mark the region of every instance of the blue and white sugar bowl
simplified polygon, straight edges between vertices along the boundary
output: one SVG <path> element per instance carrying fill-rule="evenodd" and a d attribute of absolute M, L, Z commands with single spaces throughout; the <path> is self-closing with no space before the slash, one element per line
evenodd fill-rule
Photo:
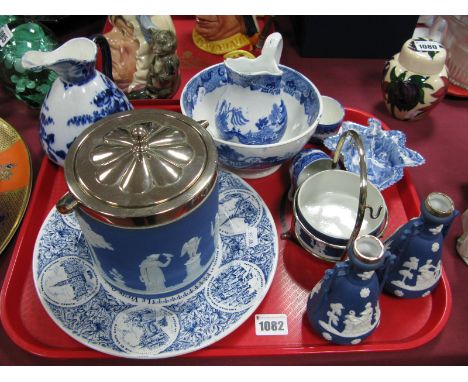
<path fill-rule="evenodd" d="M 80 226 L 91 252 L 97 273 L 114 288 L 131 298 L 160 298 L 187 291 L 205 275 L 214 258 L 217 244 L 218 226 L 217 152 L 210 135 L 201 124 L 180 114 L 167 111 L 142 109 L 114 114 L 97 122 L 85 130 L 74 142 L 65 161 L 65 178 L 70 191 L 56 204 L 60 213 L 75 213 Z"/>
<path fill-rule="evenodd" d="M 296 155 L 292 160 L 289 170 L 290 179 L 291 183 L 288 195 L 288 199 L 292 200 L 297 189 L 307 178 L 321 171 L 331 169 L 333 161 L 331 157 L 321 150 L 310 148 L 305 148 Z"/>
<path fill-rule="evenodd" d="M 322 95 L 323 113 L 317 126 L 317 128 L 312 137 L 310 142 L 319 144 L 323 142 L 323 140 L 331 136 L 333 136 L 339 133 L 345 114 L 345 110 L 341 103 L 335 99 L 328 96 Z"/>
<path fill-rule="evenodd" d="M 215 123 L 219 133 L 223 139 L 250 145 L 271 144 L 279 141 L 283 136 L 287 127 L 288 113 L 285 102 L 282 98 L 281 83 L 283 72 L 279 67 L 279 61 L 281 56 L 283 44 L 281 33 L 276 32 L 269 35 L 265 42 L 260 56 L 254 59 L 249 59 L 245 57 L 229 58 L 225 61 L 227 85 L 217 104 L 215 114 Z"/>

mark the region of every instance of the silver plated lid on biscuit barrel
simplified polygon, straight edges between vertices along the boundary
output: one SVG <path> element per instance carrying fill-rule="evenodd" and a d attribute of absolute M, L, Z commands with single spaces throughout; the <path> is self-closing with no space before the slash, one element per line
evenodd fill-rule
<path fill-rule="evenodd" d="M 98 121 L 87 129 L 75 140 L 68 153 L 65 163 L 65 176 L 70 192 L 62 198 L 56 206 L 63 214 L 78 206 L 97 218 L 112 224 L 124 226 L 151 226 L 169 223 L 185 215 L 198 206 L 209 195 L 215 184 L 217 175 L 217 151 L 211 136 L 201 124 L 181 114 L 162 110 L 143 109 L 117 113 Z"/>

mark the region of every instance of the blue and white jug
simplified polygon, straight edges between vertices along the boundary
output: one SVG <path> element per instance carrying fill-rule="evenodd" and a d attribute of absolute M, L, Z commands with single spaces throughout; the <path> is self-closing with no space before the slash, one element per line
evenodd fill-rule
<path fill-rule="evenodd" d="M 396 261 L 390 272 L 385 287 L 385 291 L 396 296 L 404 298 L 416 298 L 429 295 L 439 282 L 442 272 L 442 250 L 444 238 L 448 231 L 453 220 L 459 213 L 455 210 L 453 202 L 447 195 L 437 192 L 433 192 L 421 203 L 421 213 L 419 217 L 412 219 L 402 226 L 385 241 L 385 245 L 392 254 L 396 255 Z"/>
<path fill-rule="evenodd" d="M 215 123 L 220 136 L 224 139 L 251 145 L 271 144 L 279 141 L 284 135 L 287 124 L 287 112 L 286 105 L 282 97 L 281 88 L 282 70 L 278 67 L 283 45 L 281 33 L 276 32 L 268 36 L 262 49 L 261 55 L 253 60 L 243 57 L 233 59 L 229 58 L 225 60 L 227 82 L 225 89 L 218 102 L 215 113 Z"/>
<path fill-rule="evenodd" d="M 349 259 L 344 262 L 337 263 L 333 269 L 328 269 L 322 279 L 315 286 L 310 293 L 307 304 L 307 314 L 309 322 L 313 329 L 325 339 L 334 343 L 346 345 L 357 344 L 369 336 L 376 329 L 380 322 L 380 309 L 379 300 L 389 267 L 394 259 L 393 255 L 385 251 L 383 244 L 378 238 L 370 235 L 364 235 L 355 240 L 348 250 Z"/>
<path fill-rule="evenodd" d="M 95 69 L 97 52 L 97 46 L 95 42 L 86 38 L 74 38 L 52 52 L 30 51 L 23 55 L 22 64 L 25 68 L 37 71 L 48 69 L 55 71 L 59 76 L 53 84 L 42 105 L 40 115 L 40 138 L 43 149 L 54 163 L 63 166 L 68 150 L 75 139 L 82 131 L 95 122 L 113 113 L 130 110 L 132 106 L 124 94 L 113 82 L 110 78 Z M 110 51 L 103 36 L 97 36 L 96 41 L 101 47 L 103 54 L 104 68 L 109 68 L 106 74 L 111 77 Z"/>

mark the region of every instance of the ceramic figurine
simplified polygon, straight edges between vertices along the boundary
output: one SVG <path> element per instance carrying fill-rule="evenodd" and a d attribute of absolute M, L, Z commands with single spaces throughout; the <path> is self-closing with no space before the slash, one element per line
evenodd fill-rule
<path fill-rule="evenodd" d="M 137 52 L 140 46 L 138 40 L 134 35 L 134 26 L 122 16 L 110 16 L 109 21 L 113 26 L 112 30 L 104 35 L 108 42 L 111 50 L 112 62 L 112 72 L 114 81 L 119 88 L 125 92 L 128 92 L 129 86 L 132 84 L 136 70 L 137 58 Z"/>
<path fill-rule="evenodd" d="M 146 90 L 148 74 L 154 56 L 150 33 L 147 29 L 152 28 L 160 30 L 169 30 L 176 34 L 174 25 L 170 16 L 154 15 L 148 16 L 120 15 L 118 16 L 110 16 L 109 19 L 113 27 L 111 31 L 104 35 L 108 41 L 112 51 L 113 71 L 117 85 L 131 98 L 148 98 Z"/>
<path fill-rule="evenodd" d="M 227 82 L 230 86 L 226 86 L 224 93 L 220 96 L 215 113 L 215 123 L 218 131 L 223 139 L 250 145 L 277 143 L 285 133 L 288 117 L 286 105 L 282 98 L 281 85 L 283 71 L 278 67 L 283 45 L 281 33 L 275 32 L 268 37 L 262 50 L 262 54 L 254 60 L 243 57 L 233 59 L 229 58 L 225 60 Z"/>
<path fill-rule="evenodd" d="M 44 26 L 36 22 L 28 22 L 22 18 L 11 16 L 0 16 L 0 27 L 7 28 L 12 35 L 10 40 L 0 47 L 0 82 L 19 99 L 23 100 L 31 106 L 37 108 L 41 106 L 44 99 L 56 77 L 54 72 L 47 70 L 37 73 L 26 69 L 22 66 L 21 61 L 22 56 L 28 51 L 35 50 L 46 52 L 50 51 L 56 48 L 58 44 L 52 33 Z"/>
<path fill-rule="evenodd" d="M 196 46 L 202 50 L 212 54 L 223 55 L 230 52 L 242 49 L 250 51 L 255 44 L 259 29 L 255 16 L 246 16 L 230 15 L 216 16 L 200 15 L 196 17 L 196 25 L 192 33 L 193 40 Z"/>
<path fill-rule="evenodd" d="M 177 41 L 175 33 L 170 30 L 162 30 L 150 27 L 149 31 L 151 42 L 153 57 L 148 74 L 146 89 L 148 95 L 152 98 L 171 98 L 177 91 L 180 85 L 180 78 L 179 59 L 176 53 Z"/>
<path fill-rule="evenodd" d="M 58 165 L 63 166 L 66 155 L 71 145 L 77 136 L 90 125 L 110 114 L 133 109 L 131 105 L 121 90 L 106 76 L 95 69 L 97 50 L 96 43 L 86 38 L 74 38 L 52 52 L 29 51 L 22 57 L 22 63 L 25 68 L 40 72 L 44 68 L 54 70 L 58 75 L 43 103 L 40 114 L 40 137 L 43 148 L 51 160 Z M 110 57 L 104 48 L 103 53 L 104 66 L 110 76 Z M 97 42 L 107 47 L 104 37 L 96 37 Z"/>
<path fill-rule="evenodd" d="M 429 295 L 438 284 L 442 271 L 442 253 L 443 241 L 453 220 L 458 214 L 451 199 L 443 193 L 433 192 L 421 203 L 421 215 L 417 218 L 412 219 L 400 228 L 385 241 L 386 248 L 398 258 L 391 270 L 385 286 L 385 291 L 399 297 L 408 298 L 416 298 Z"/>
<path fill-rule="evenodd" d="M 466 211 L 462 214 L 462 224 L 463 232 L 461 236 L 457 239 L 457 245 L 456 247 L 459 254 L 468 266 L 468 210 L 464 210 Z"/>
<path fill-rule="evenodd" d="M 444 97 L 448 89 L 448 80 L 447 69 L 445 65 L 446 57 L 446 49 L 439 43 L 427 38 L 415 38 L 405 42 L 400 52 L 396 54 L 385 64 L 381 86 L 386 107 L 393 117 L 402 120 L 416 120 L 421 118 L 436 106 Z"/>
<path fill-rule="evenodd" d="M 395 257 L 385 250 L 380 240 L 373 236 L 365 235 L 355 240 L 348 250 L 349 261 L 337 263 L 333 269 L 328 269 L 323 277 L 313 288 L 308 298 L 307 307 L 307 316 L 310 324 L 315 331 L 327 340 L 337 344 L 348 345 L 357 344 L 369 336 L 376 329 L 380 322 L 380 311 L 379 298 L 389 268 Z"/>

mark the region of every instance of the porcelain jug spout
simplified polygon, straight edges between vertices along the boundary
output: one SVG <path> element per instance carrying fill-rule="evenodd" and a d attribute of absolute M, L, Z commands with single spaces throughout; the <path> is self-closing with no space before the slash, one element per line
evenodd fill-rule
<path fill-rule="evenodd" d="M 25 68 L 35 71 L 41 71 L 44 69 L 50 69 L 57 73 L 61 80 L 67 83 L 78 85 L 84 84 L 96 76 L 95 65 L 95 58 L 97 54 L 97 47 L 94 42 L 86 38 L 76 38 L 66 43 L 52 52 L 30 51 L 25 53 L 22 59 L 22 63 Z"/>
<path fill-rule="evenodd" d="M 227 68 L 232 71 L 242 75 L 260 76 L 263 75 L 282 76 L 282 72 L 278 65 L 282 54 L 283 42 L 281 34 L 276 32 L 269 35 L 262 49 L 261 55 L 254 59 L 250 59 L 245 57 L 231 58 L 226 59 L 225 63 Z"/>

